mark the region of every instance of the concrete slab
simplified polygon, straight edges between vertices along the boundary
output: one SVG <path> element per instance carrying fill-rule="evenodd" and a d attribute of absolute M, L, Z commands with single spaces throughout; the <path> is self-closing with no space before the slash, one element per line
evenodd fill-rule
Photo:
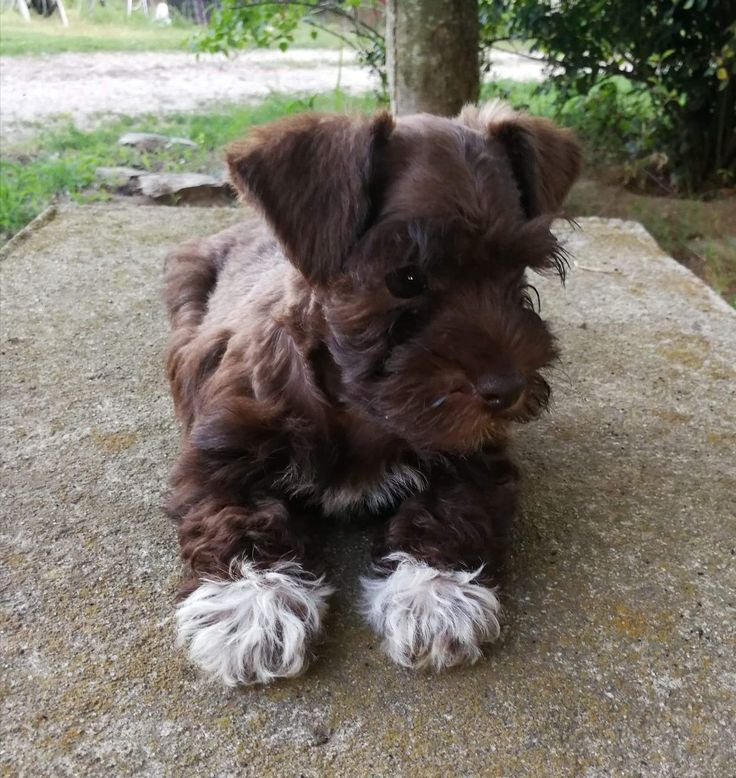
<path fill-rule="evenodd" d="M 329 554 L 339 588 L 320 660 L 306 677 L 263 690 L 223 690 L 198 677 L 174 648 L 171 600 L 178 576 L 174 531 L 157 508 L 178 440 L 160 364 L 166 326 L 159 297 L 162 258 L 178 239 L 218 229 L 240 217 L 236 210 L 107 207 L 68 209 L 18 243 L 2 263 L 2 691 L 0 763 L 6 775 L 164 776 L 561 775 L 733 775 L 736 755 L 733 727 L 736 702 L 736 457 L 736 313 L 692 275 L 663 254 L 643 229 L 635 224 L 586 219 L 568 239 L 579 263 L 564 291 L 553 281 L 539 283 L 544 306 L 562 340 L 566 356 L 554 376 L 554 413 L 519 432 L 518 454 L 526 475 L 525 501 L 517 527 L 503 638 L 478 665 L 439 676 L 413 675 L 388 663 L 351 605 L 367 554 L 367 530 L 340 526 Z"/>

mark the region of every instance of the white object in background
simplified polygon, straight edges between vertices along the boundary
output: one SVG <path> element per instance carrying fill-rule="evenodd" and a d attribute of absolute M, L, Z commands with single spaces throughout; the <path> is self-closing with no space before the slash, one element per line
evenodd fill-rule
<path fill-rule="evenodd" d="M 64 5 L 62 0 L 56 0 L 56 7 L 58 11 L 61 22 L 64 27 L 68 27 L 69 23 Z"/>
<path fill-rule="evenodd" d="M 29 22 L 31 21 L 29 10 L 25 0 L 15 0 L 14 6 L 15 6 L 24 20 L 24 21 Z"/>
<path fill-rule="evenodd" d="M 143 10 L 147 17 L 149 15 L 148 4 L 148 0 L 139 0 L 134 8 L 133 0 L 127 0 L 127 16 L 131 16 L 134 10 Z"/>
<path fill-rule="evenodd" d="M 164 25 L 170 25 L 171 21 L 168 4 L 165 2 L 158 2 L 155 7 L 154 18 L 154 22 Z"/>

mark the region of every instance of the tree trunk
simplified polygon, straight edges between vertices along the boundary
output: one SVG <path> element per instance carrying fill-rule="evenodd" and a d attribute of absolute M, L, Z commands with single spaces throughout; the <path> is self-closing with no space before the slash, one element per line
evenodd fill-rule
<path fill-rule="evenodd" d="M 204 26 L 208 24 L 208 15 L 204 0 L 192 0 L 192 12 L 195 23 Z"/>
<path fill-rule="evenodd" d="M 386 0 L 386 52 L 391 108 L 395 114 L 407 114 L 424 111 L 448 116 L 456 114 L 464 103 L 477 101 L 479 92 L 478 28 L 478 0 Z"/>

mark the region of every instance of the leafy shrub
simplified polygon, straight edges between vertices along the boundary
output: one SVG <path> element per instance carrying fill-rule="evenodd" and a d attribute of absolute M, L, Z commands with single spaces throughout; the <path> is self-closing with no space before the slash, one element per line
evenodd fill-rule
<path fill-rule="evenodd" d="M 359 61 L 370 68 L 379 78 L 381 92 L 385 94 L 387 87 L 385 64 L 385 42 L 383 34 L 362 18 L 359 7 L 374 9 L 380 7 L 379 0 L 313 0 L 309 2 L 292 2 L 285 0 L 270 2 L 259 0 L 219 0 L 211 14 L 208 28 L 196 39 L 199 50 L 212 53 L 227 53 L 252 45 L 263 47 L 276 47 L 283 51 L 295 43 L 295 33 L 303 23 L 311 28 L 311 37 L 316 38 L 319 31 L 328 33 L 356 51 Z M 343 22 L 339 28 L 336 21 Z"/>
<path fill-rule="evenodd" d="M 650 166 L 660 164 L 662 159 L 650 151 L 651 136 L 656 125 L 656 115 L 653 103 L 648 94 L 637 89 L 628 80 L 621 77 L 611 77 L 598 82 L 588 92 L 581 94 L 571 89 L 562 90 L 551 81 L 539 84 L 501 80 L 484 85 L 481 91 L 481 99 L 500 98 L 510 103 L 514 108 L 550 118 L 561 124 L 573 128 L 584 143 L 588 167 L 599 168 L 617 167 L 618 178 L 623 177 L 627 181 L 643 179 L 647 183 Z"/>
<path fill-rule="evenodd" d="M 553 79 L 563 98 L 583 95 L 592 98 L 590 106 L 596 112 L 609 108 L 617 117 L 619 96 L 639 94 L 642 106 L 648 100 L 652 107 L 641 126 L 622 127 L 636 137 L 635 153 L 664 153 L 675 183 L 685 188 L 736 181 L 736 0 L 620 0 L 614 4 L 604 0 L 504 0 L 505 13 L 491 32 L 501 38 L 500 31 L 529 40 L 556 70 Z M 628 86 L 624 94 L 614 76 L 626 79 Z"/>

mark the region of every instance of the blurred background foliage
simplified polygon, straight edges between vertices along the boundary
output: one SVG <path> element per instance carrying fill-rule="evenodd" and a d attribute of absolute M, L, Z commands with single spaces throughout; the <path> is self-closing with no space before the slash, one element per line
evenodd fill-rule
<path fill-rule="evenodd" d="M 563 115 L 580 105 L 605 137 L 617 132 L 633 159 L 645 159 L 652 154 L 650 173 L 669 170 L 677 187 L 690 189 L 733 183 L 736 164 L 736 3 L 732 0 L 649 0 L 645 2 L 594 0 L 506 0 L 499 29 L 532 42 L 532 52 L 539 52 L 552 68 L 551 84 L 558 88 Z"/>
<path fill-rule="evenodd" d="M 732 185 L 736 182 L 736 0 L 618 0 L 480 0 L 478 7 L 482 66 L 487 69 L 492 63 L 491 47 L 509 46 L 518 53 L 543 61 L 549 68 L 550 78 L 538 87 L 553 99 L 544 102 L 545 112 L 576 127 L 584 137 L 594 138 L 602 154 L 626 152 L 627 174 L 645 184 L 685 191 Z M 296 31 L 306 24 L 314 35 L 330 33 L 358 52 L 359 60 L 375 71 L 386 97 L 385 46 L 379 3 L 374 0 L 316 0 L 312 2 L 220 0 L 211 10 L 208 29 L 196 41 L 201 51 L 229 53 L 247 46 L 275 46 L 284 50 L 294 43 Z"/>

